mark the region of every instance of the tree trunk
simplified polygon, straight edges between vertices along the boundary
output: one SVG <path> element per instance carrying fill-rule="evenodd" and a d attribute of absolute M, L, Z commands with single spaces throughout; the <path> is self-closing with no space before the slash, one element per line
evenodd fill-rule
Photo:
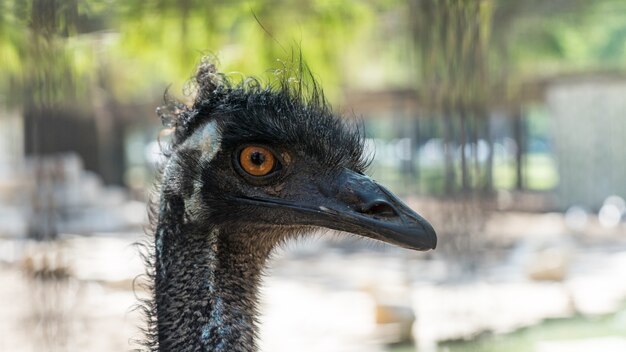
<path fill-rule="evenodd" d="M 455 175 L 454 165 L 453 144 L 453 123 L 451 113 L 448 108 L 444 112 L 443 121 L 444 119 L 444 146 L 445 168 L 445 195 L 452 195 L 454 191 Z"/>
<path fill-rule="evenodd" d="M 487 143 L 488 151 L 485 169 L 485 182 L 484 186 L 485 192 L 491 192 L 493 189 L 493 166 L 494 148 L 491 133 L 490 115 L 487 112 L 483 121 L 484 125 L 484 133 L 485 139 Z"/>
<path fill-rule="evenodd" d="M 466 135 L 467 123 L 467 110 L 463 105 L 458 108 L 459 112 L 460 124 L 460 140 L 461 148 L 460 146 L 461 160 L 461 177 L 462 191 L 466 193 L 469 189 L 469 179 L 466 154 L 466 149 L 467 139 Z"/>
<path fill-rule="evenodd" d="M 513 134 L 516 145 L 515 165 L 516 169 L 516 179 L 515 188 L 518 190 L 522 190 L 525 185 L 524 174 L 524 170 L 523 159 L 525 151 L 525 128 L 521 108 L 517 108 L 514 113 L 513 120 Z"/>

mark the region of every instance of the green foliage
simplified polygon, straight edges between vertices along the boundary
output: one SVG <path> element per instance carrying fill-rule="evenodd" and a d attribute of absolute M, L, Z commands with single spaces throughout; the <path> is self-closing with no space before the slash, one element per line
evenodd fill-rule
<path fill-rule="evenodd" d="M 501 7 L 495 16 L 500 15 L 505 19 L 495 22 L 496 32 L 501 34 L 499 40 L 504 41 L 510 62 L 509 69 L 513 78 L 531 79 L 540 76 L 590 71 L 624 70 L 626 66 L 626 15 L 626 1 L 618 0 L 580 1 L 559 2 L 551 1 L 530 1 L 516 2 L 500 0 Z M 516 15 L 506 15 L 512 11 Z M 513 7 L 507 10 L 506 6 Z"/>
<path fill-rule="evenodd" d="M 140 83 L 143 87 L 120 86 L 120 96 L 133 96 L 133 92 L 141 92 L 157 83 L 151 80 L 170 80 L 179 82 L 191 76 L 195 65 L 204 54 L 214 54 L 224 65 L 220 68 L 226 72 L 240 72 L 245 75 L 257 74 L 277 65 L 277 60 L 290 60 L 294 51 L 301 50 L 308 63 L 315 67 L 315 72 L 326 77 L 331 77 L 330 71 L 337 71 L 332 66 L 337 64 L 336 52 L 339 42 L 348 36 L 347 26 L 356 25 L 360 18 L 358 5 L 339 2 L 286 2 L 279 5 L 272 2 L 246 2 L 242 1 L 216 2 L 207 6 L 206 2 L 196 1 L 179 2 L 129 1 L 121 12 L 117 26 L 121 35 L 114 49 L 116 59 L 128 63 L 119 68 L 130 81 Z M 298 44 L 299 37 L 311 38 Z"/>
<path fill-rule="evenodd" d="M 88 17 L 92 15 L 87 7 L 79 5 L 76 1 L 70 0 L 56 2 L 43 0 L 31 0 L 27 1 L 0 1 L 0 57 L 2 61 L 0 68 L 0 86 L 10 104 L 17 104 L 24 101 L 25 104 L 47 105 L 73 100 L 90 86 L 89 81 L 93 78 L 94 64 L 93 42 L 79 35 L 83 25 Z"/>
<path fill-rule="evenodd" d="M 598 69 L 624 70 L 626 63 L 626 0 L 582 1 L 516 0 L 430 1 L 444 17 L 430 17 L 416 5 L 430 2 L 384 0 L 377 1 L 291 0 L 252 1 L 150 0 L 0 0 L 0 89 L 9 101 L 18 102 L 28 96 L 39 102 L 69 101 L 88 97 L 93 87 L 103 87 L 117 100 L 128 101 L 152 97 L 172 82 L 182 82 L 192 75 L 194 66 L 204 54 L 214 54 L 223 63 L 222 70 L 235 74 L 261 74 L 281 65 L 279 61 L 289 61 L 293 53 L 301 50 L 305 59 L 332 97 L 339 97 L 341 87 L 377 88 L 381 86 L 424 87 L 434 82 L 439 90 L 471 101 L 491 95 L 489 89 L 500 90 L 495 82 L 506 72 L 506 80 L 526 80 L 547 74 Z M 171 90 L 177 93 L 183 87 L 175 85 Z M 452 26 L 448 32 L 442 31 L 443 26 Z"/>
<path fill-rule="evenodd" d="M 537 326 L 526 328 L 504 336 L 500 335 L 488 336 L 478 338 L 473 341 L 444 343 L 439 346 L 438 351 L 443 352 L 498 352 L 502 351 L 519 352 L 529 352 L 536 351 L 538 344 L 542 342 L 579 340 L 608 337 L 621 337 L 626 336 L 626 330 L 623 323 L 624 311 L 606 316 L 592 317 L 577 316 L 573 318 L 548 320 Z"/>
<path fill-rule="evenodd" d="M 0 69 L 0 86 L 8 90 L 25 94 L 35 89 L 44 94 L 68 93 L 66 101 L 76 97 L 74 93 L 86 94 L 93 85 L 106 87 L 117 100 L 126 101 L 141 99 L 162 92 L 164 86 L 170 82 L 183 82 L 193 74 L 193 69 L 203 55 L 213 54 L 223 62 L 222 70 L 237 75 L 259 74 L 290 60 L 301 51 L 306 61 L 327 87 L 337 87 L 347 78 L 340 73 L 349 64 L 342 59 L 346 50 L 365 25 L 370 24 L 376 7 L 369 2 L 307 1 L 201 1 L 197 0 L 171 1 L 165 0 L 91 1 L 61 0 L 48 3 L 44 0 L 10 1 L 0 2 L 0 54 L 4 63 Z M 181 86 L 173 86 L 172 91 L 180 91 Z M 49 96 L 52 101 L 65 98 Z M 338 95 L 337 90 L 329 95 Z"/>

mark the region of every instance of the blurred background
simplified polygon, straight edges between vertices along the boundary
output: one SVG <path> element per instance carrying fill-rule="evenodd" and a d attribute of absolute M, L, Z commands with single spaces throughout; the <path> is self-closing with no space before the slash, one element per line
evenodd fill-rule
<path fill-rule="evenodd" d="M 231 1 L 167 0 L 1 0 L 0 9 L 0 351 L 116 351 L 133 349 L 143 320 L 131 307 L 146 293 L 132 282 L 144 269 L 133 243 L 144 238 L 145 206 L 160 155 L 156 139 L 162 127 L 154 111 L 162 103 L 165 90 L 185 101 L 191 100 L 186 84 L 203 56 L 213 54 L 234 81 L 250 74 L 268 80 L 299 49 L 338 113 L 364 119 L 368 148 L 376 152 L 370 174 L 397 193 L 436 226 L 440 244 L 435 252 L 419 253 L 339 236 L 325 236 L 287 245 L 272 262 L 263 288 L 261 342 L 263 351 L 491 351 L 536 352 L 626 351 L 626 0 L 380 0 L 350 1 L 316 0 Z"/>

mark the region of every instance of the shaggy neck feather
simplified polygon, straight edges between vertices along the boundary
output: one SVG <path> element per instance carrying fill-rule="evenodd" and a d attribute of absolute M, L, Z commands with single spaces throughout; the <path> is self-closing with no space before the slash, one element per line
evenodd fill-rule
<path fill-rule="evenodd" d="M 272 246 L 257 247 L 248 243 L 250 236 L 243 232 L 217 228 L 202 228 L 196 223 L 171 222 L 184 215 L 178 211 L 183 206 L 175 201 L 164 206 L 170 208 L 160 214 L 174 214 L 161 217 L 155 236 L 156 260 L 155 294 L 157 318 L 158 341 L 159 351 L 181 351 L 250 352 L 255 350 L 257 292 L 263 268 Z"/>

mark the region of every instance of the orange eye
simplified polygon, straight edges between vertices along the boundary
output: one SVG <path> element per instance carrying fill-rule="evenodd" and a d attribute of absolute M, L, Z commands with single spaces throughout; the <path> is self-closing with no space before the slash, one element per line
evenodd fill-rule
<path fill-rule="evenodd" d="M 239 159 L 240 164 L 244 171 L 254 176 L 264 176 L 270 173 L 274 168 L 276 161 L 272 152 L 265 148 L 257 146 L 248 146 L 242 150 Z"/>

